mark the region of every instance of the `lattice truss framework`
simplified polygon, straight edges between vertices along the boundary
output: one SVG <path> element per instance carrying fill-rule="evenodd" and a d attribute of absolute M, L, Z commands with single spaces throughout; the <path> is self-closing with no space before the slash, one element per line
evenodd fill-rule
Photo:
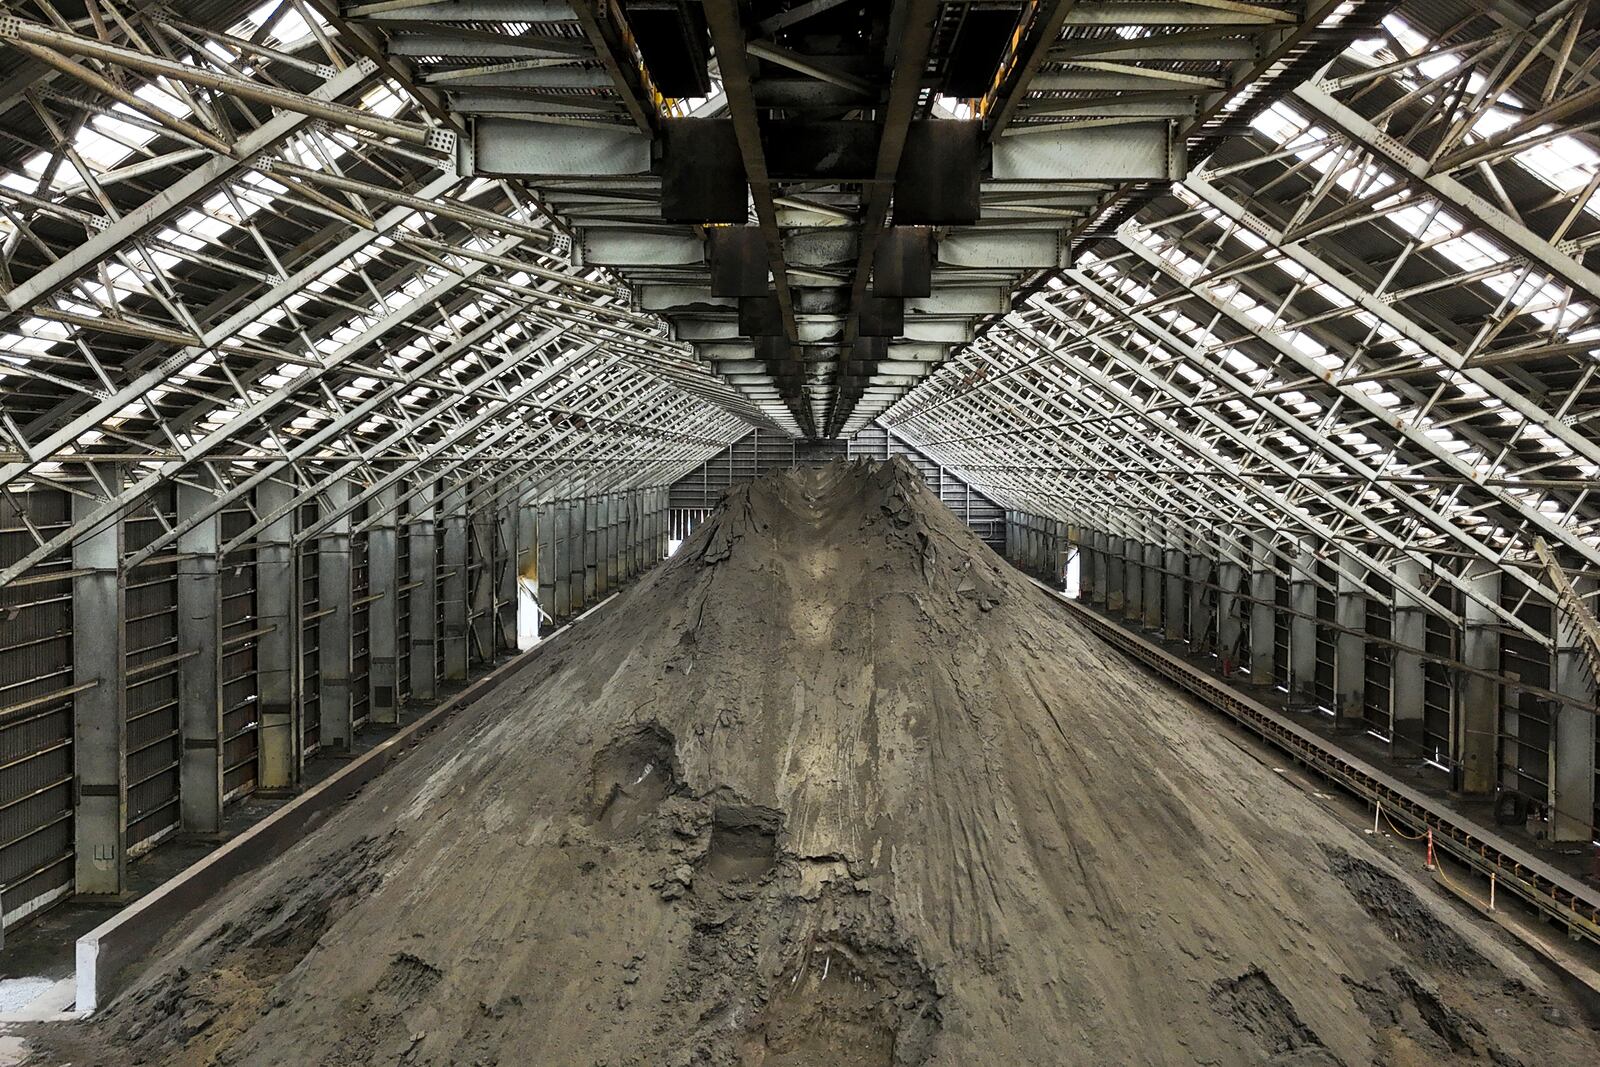
<path fill-rule="evenodd" d="M 1376 576 L 1459 627 L 1441 582 L 1488 610 L 1506 627 L 1548 647 L 1552 636 L 1518 617 L 1519 599 L 1556 600 L 1532 546 L 1542 536 L 1577 573 L 1600 570 L 1600 277 L 1586 262 L 1600 238 L 1600 161 L 1587 120 L 1600 96 L 1585 22 L 1591 4 L 1577 0 L 1531 14 L 1508 5 L 1428 5 L 1437 25 L 1425 26 L 1406 10 L 1254 122 L 1252 136 L 1230 140 L 1204 166 L 1094 247 L 888 412 L 887 425 L 1009 507 L 1149 542 L 1193 543 L 1245 567 L 1263 539 L 1278 571 L 1289 573 L 1304 542 L 1371 596 Z M 1517 596 L 1487 599 L 1469 576 L 1485 565 L 1501 569 Z"/>
<path fill-rule="evenodd" d="M 293 499 L 230 540 L 223 553 L 245 545 L 278 514 L 315 499 L 319 519 L 297 536 L 305 541 L 366 506 L 362 530 L 427 486 L 470 485 L 475 508 L 515 491 L 571 495 L 666 484 L 765 420 L 739 393 L 707 371 L 657 317 L 631 312 L 626 288 L 604 271 L 573 266 L 571 235 L 533 192 L 515 183 L 458 177 L 448 115 L 322 0 L 164 5 L 92 0 L 68 10 L 43 0 L 0 3 L 0 139 L 0 281 L 4 287 L 0 324 L 0 493 L 51 484 L 95 503 L 64 529 L 35 533 L 33 549 L 0 570 L 3 586 L 172 479 L 204 489 L 215 501 L 155 538 L 128 565 L 170 549 L 186 528 L 253 499 L 250 491 L 269 479 L 291 484 Z M 335 498 L 327 488 L 350 478 L 363 488 Z"/>
<path fill-rule="evenodd" d="M 322 0 L 167 7 L 95 2 L 77 19 L 40 0 L 15 0 L 0 27 L 16 58 L 2 87 L 10 165 L 0 179 L 5 295 L 0 491 L 51 483 L 99 501 L 85 518 L 47 535 L 0 576 L 8 582 L 169 478 L 204 487 L 222 510 L 270 478 L 323 505 L 309 538 L 388 488 L 442 476 L 493 496 L 531 481 L 576 492 L 669 482 L 763 418 L 627 301 L 615 278 L 570 264 L 570 236 L 526 186 L 456 177 L 446 115 Z M 1351 548 L 1359 582 L 1452 552 L 1503 567 L 1527 594 L 1551 597 L 1530 547 L 1539 534 L 1583 568 L 1600 567 L 1591 483 L 1600 469 L 1595 313 L 1600 281 L 1584 261 L 1600 230 L 1592 205 L 1600 159 L 1570 122 L 1600 95 L 1582 28 L 1589 4 L 1569 1 L 1533 17 L 1461 4 L 1460 19 L 1428 28 L 1401 16 L 1223 147 L 1208 164 L 1098 245 L 889 412 L 889 425 L 1011 506 L 1077 521 L 1107 517 L 1131 534 L 1170 524 L 1241 553 L 1242 535 L 1268 528 L 1286 564 L 1302 535 Z M 352 474 L 369 487 L 341 504 L 324 490 Z M 176 525 L 142 552 L 156 554 L 182 534 Z M 1434 576 L 1477 596 L 1451 567 Z M 273 516 L 265 515 L 227 548 L 245 544 Z M 1519 631 L 1514 608 L 1485 605 Z"/>

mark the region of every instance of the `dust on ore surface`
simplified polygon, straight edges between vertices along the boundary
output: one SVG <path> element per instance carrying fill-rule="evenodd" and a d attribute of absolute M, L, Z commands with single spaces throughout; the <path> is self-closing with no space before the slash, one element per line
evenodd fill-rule
<path fill-rule="evenodd" d="M 772 475 L 734 490 L 675 557 L 624 595 L 584 639 L 552 646 L 516 680 L 460 715 L 296 848 L 170 933 L 124 993 L 87 1025 L 35 1028 L 29 1035 L 47 1062 L 185 1064 L 431 1064 L 740 1067 L 1093 1064 L 1596 1064 L 1594 1018 L 1490 929 L 1434 906 L 1414 878 L 1247 753 L 1202 709 L 1098 641 L 978 541 L 903 463 L 856 463 Z"/>

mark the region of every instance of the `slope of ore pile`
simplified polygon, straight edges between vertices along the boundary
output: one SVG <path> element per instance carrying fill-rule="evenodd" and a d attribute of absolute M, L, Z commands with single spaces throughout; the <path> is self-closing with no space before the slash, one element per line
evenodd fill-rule
<path fill-rule="evenodd" d="M 307 840 L 170 934 L 132 987 L 90 1023 L 33 1034 L 54 1063 L 423 1064 L 767 1067 L 1090 1064 L 1594 1064 L 1599 1050 L 1585 1009 L 1491 934 L 1428 903 L 1411 877 L 1246 751 L 1214 718 L 1089 635 L 944 510 L 907 464 L 858 462 L 770 476 L 735 490 L 679 553 L 517 677 L 430 738 Z"/>

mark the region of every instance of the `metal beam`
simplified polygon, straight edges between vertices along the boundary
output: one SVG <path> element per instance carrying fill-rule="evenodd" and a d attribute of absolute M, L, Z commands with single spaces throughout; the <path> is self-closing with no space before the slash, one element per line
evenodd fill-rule
<path fill-rule="evenodd" d="M 442 643 L 442 676 L 445 681 L 460 683 L 468 678 L 469 658 L 469 540 L 468 489 L 464 484 L 448 488 L 442 497 L 438 521 L 442 528 L 442 554 L 439 591 L 439 606 L 443 624 L 439 639 Z"/>
<path fill-rule="evenodd" d="M 436 698 L 438 675 L 437 661 L 440 637 L 437 625 L 439 581 L 439 543 L 437 529 L 438 509 L 435 484 L 427 479 L 409 499 L 407 519 L 410 528 L 408 543 L 410 581 L 413 587 L 409 595 L 409 645 L 408 656 L 409 688 L 412 699 L 426 703 Z"/>
<path fill-rule="evenodd" d="M 224 734 L 221 635 L 222 595 L 217 556 L 221 534 L 220 516 L 192 528 L 179 539 L 176 584 L 178 677 L 180 753 L 179 758 L 179 795 L 180 825 L 186 834 L 217 838 L 223 830 L 224 768 Z M 182 481 L 176 487 L 177 514 L 190 514 L 209 499 L 208 491 Z"/>
<path fill-rule="evenodd" d="M 352 545 L 348 517 L 334 522 L 316 542 L 318 604 L 317 633 L 319 748 L 326 753 L 347 754 L 352 752 L 354 737 L 352 678 L 352 616 L 353 612 Z M 323 498 L 329 507 L 338 508 L 350 494 L 348 481 L 339 480 L 324 491 Z"/>
<path fill-rule="evenodd" d="M 379 517 L 367 534 L 369 713 L 373 723 L 383 725 L 399 723 L 398 676 L 399 654 L 398 639 L 400 598 L 398 525 L 399 515 L 395 490 L 391 487 L 378 497 Z"/>
<path fill-rule="evenodd" d="M 279 517 L 264 527 L 255 550 L 255 574 L 258 614 L 263 632 L 257 643 L 257 681 L 260 712 L 258 732 L 258 791 L 271 796 L 295 791 L 301 782 L 302 714 L 300 581 L 295 549 L 295 512 L 282 508 Z M 272 479 L 255 489 L 255 507 L 258 512 L 273 512 L 294 494 L 291 485 Z"/>
<path fill-rule="evenodd" d="M 1150 121 L 1106 126 L 1068 125 L 1043 133 L 1003 138 L 993 146 L 991 179 L 993 183 L 1048 181 L 1060 182 L 1147 181 L 1173 181 L 1183 178 L 1188 169 L 1186 148 L 1170 122 Z"/>
<path fill-rule="evenodd" d="M 116 517 L 75 540 L 72 546 L 72 604 L 73 718 L 74 809 L 73 813 L 74 889 L 79 895 L 117 897 L 127 889 L 127 755 L 125 589 L 121 560 L 123 552 L 123 523 Z M 108 476 L 114 491 L 121 472 L 114 467 Z M 85 509 L 90 501 L 73 496 L 74 508 Z"/>
<path fill-rule="evenodd" d="M 759 226 L 766 242 L 773 285 L 783 322 L 784 335 L 792 344 L 798 341 L 794 302 L 789 283 L 782 230 L 779 226 L 753 94 L 746 37 L 737 0 L 705 0 L 703 5 L 722 79 L 723 89 L 739 146 Z M 787 386 L 779 386 L 796 420 L 814 434 L 816 430 L 810 405 Z"/>

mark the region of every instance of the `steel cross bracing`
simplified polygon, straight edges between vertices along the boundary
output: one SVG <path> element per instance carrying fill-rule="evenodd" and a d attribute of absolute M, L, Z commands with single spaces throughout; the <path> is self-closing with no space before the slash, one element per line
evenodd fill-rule
<path fill-rule="evenodd" d="M 152 559 L 209 516 L 242 502 L 268 479 L 293 485 L 292 508 L 319 495 L 341 475 L 375 483 L 535 481 L 581 493 L 668 482 L 767 418 L 650 315 L 630 309 L 626 291 L 604 270 L 574 264 L 571 232 L 527 189 L 456 173 L 453 129 L 366 44 L 299 5 L 214 4 L 179 17 L 164 7 L 100 2 L 77 21 L 45 2 L 0 6 L 0 106 L 9 162 L 0 174 L 5 316 L 0 323 L 0 491 L 51 484 L 96 502 L 0 570 L 2 585 L 134 506 L 160 484 L 176 478 L 212 494 L 213 504 L 166 530 L 136 555 Z M 377 495 L 363 490 L 350 505 L 322 496 L 325 518 L 308 537 Z"/>
<path fill-rule="evenodd" d="M 1439 29 L 1395 22 L 1256 120 L 1250 136 L 1227 141 L 1199 171 L 1138 215 L 888 412 L 889 425 L 1007 505 L 1157 542 L 1168 525 L 1248 565 L 1239 547 L 1257 534 L 1272 536 L 1279 561 L 1289 562 L 1302 538 L 1324 546 L 1333 571 L 1360 585 L 1374 576 L 1403 589 L 1401 561 L 1427 564 L 1428 584 L 1448 583 L 1510 630 L 1549 646 L 1552 637 L 1523 619 L 1520 605 L 1555 601 L 1532 549 L 1536 536 L 1562 548 L 1567 566 L 1591 575 L 1600 564 L 1600 521 L 1593 493 L 1600 470 L 1599 280 L 1584 259 L 1600 238 L 1591 199 L 1600 186 L 1600 156 L 1565 121 L 1597 93 L 1584 3 L 1566 3 L 1533 14 L 1506 3 L 1430 13 Z M 1451 559 L 1476 560 L 1506 575 L 1508 595 L 1487 598 Z M 1449 618 L 1444 602 L 1423 595 L 1425 609 Z"/>

